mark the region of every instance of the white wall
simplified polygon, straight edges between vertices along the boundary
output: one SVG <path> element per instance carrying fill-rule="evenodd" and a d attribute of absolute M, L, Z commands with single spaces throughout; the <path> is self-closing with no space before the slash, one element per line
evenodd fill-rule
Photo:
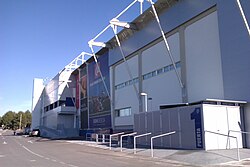
<path fill-rule="evenodd" d="M 74 128 L 74 115 L 58 115 L 58 125 L 63 125 L 64 128 Z"/>
<path fill-rule="evenodd" d="M 69 71 L 64 71 L 60 73 L 59 73 L 51 80 L 48 83 L 45 87 L 46 92 L 45 99 L 45 106 L 49 105 L 61 99 L 65 100 L 66 96 L 69 97 L 70 97 L 69 91 L 65 93 L 65 90 L 67 90 L 67 83 L 70 84 L 72 84 L 67 82 L 71 82 L 70 81 L 69 77 L 70 79 L 71 72 Z"/>
<path fill-rule="evenodd" d="M 43 121 L 43 126 L 54 129 L 57 129 L 57 124 L 58 120 L 57 119 L 58 116 L 57 111 L 58 113 L 57 109 L 57 108 L 44 113 L 44 117 L 43 119 L 44 123 Z"/>
<path fill-rule="evenodd" d="M 239 106 L 234 106 L 212 105 L 203 105 L 203 112 L 204 126 L 204 130 L 210 131 L 227 135 L 229 130 L 241 131 L 241 127 L 238 125 L 241 124 L 240 115 L 240 111 Z M 226 149 L 226 148 L 227 141 L 230 147 L 227 148 L 237 148 L 236 141 L 234 138 L 229 138 L 229 139 L 225 136 L 214 134 L 207 132 L 205 134 L 206 146 L 206 150 L 213 149 Z M 237 137 L 239 146 L 241 149 L 242 145 L 242 137 L 240 133 L 230 132 L 230 135 L 233 136 Z"/>
<path fill-rule="evenodd" d="M 142 92 L 148 93 L 148 98 L 152 98 L 152 100 L 148 101 L 148 110 L 158 110 L 160 105 L 163 104 L 179 103 L 182 102 L 181 88 L 179 84 L 178 79 L 174 70 L 167 72 L 145 80 L 143 80 L 142 87 Z M 148 49 L 142 52 L 142 75 L 146 74 L 150 72 L 164 67 L 172 64 L 168 54 L 166 48 L 164 41 L 161 41 Z M 167 38 L 170 45 L 171 51 L 175 61 L 176 62 L 180 61 L 179 33 L 177 33 Z M 180 76 L 180 68 L 177 69 Z"/>
<path fill-rule="evenodd" d="M 116 117 L 114 119 L 115 126 L 128 125 L 133 125 L 133 113 L 138 113 L 139 111 L 139 102 L 137 97 L 137 93 L 136 93 L 134 88 L 132 84 L 123 88 L 115 90 L 114 97 L 115 95 L 115 100 L 114 105 L 115 103 L 115 109 L 120 109 L 124 108 L 131 107 L 132 111 L 132 116 Z M 115 73 L 114 80 L 115 85 L 128 81 L 131 79 L 126 68 L 125 63 L 121 63 L 114 68 Z M 138 56 L 135 56 L 127 60 L 131 72 L 133 77 L 134 78 L 138 77 Z M 135 84 L 137 89 L 138 91 L 138 83 Z"/>
<path fill-rule="evenodd" d="M 37 102 L 35 107 L 32 111 L 32 119 L 31 128 L 33 129 L 39 126 L 40 126 L 41 115 L 42 107 L 42 101 L 40 98 Z"/>
<path fill-rule="evenodd" d="M 33 129 L 40 125 L 41 114 L 42 106 L 42 102 L 41 95 L 44 88 L 43 81 L 43 79 L 41 79 L 35 78 L 33 81 L 33 87 L 32 104 L 32 121 L 31 128 Z"/>
<path fill-rule="evenodd" d="M 185 29 L 185 49 L 186 55 L 187 77 L 187 81 L 188 101 L 191 102 L 198 101 L 203 99 L 210 98 L 224 99 L 223 83 L 221 63 L 220 43 L 219 38 L 218 25 L 217 12 L 213 12 L 213 13 L 190 25 Z"/>
<path fill-rule="evenodd" d="M 34 77 L 33 84 L 33 93 L 32 98 L 33 96 L 32 101 L 32 110 L 34 110 L 34 109 L 37 104 L 38 100 L 39 100 L 41 95 L 44 88 L 43 79 L 35 78 Z"/>

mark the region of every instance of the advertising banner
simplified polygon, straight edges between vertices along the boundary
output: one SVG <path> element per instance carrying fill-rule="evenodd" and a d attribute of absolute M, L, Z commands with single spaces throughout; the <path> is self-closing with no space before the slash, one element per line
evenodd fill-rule
<path fill-rule="evenodd" d="M 91 128 L 110 128 L 111 126 L 111 116 L 109 115 L 104 115 L 106 116 L 93 117 L 89 119 L 89 124 Z"/>
<path fill-rule="evenodd" d="M 77 74 L 76 77 L 76 108 L 79 109 L 80 102 L 80 98 L 79 95 L 80 97 L 79 90 L 79 74 Z"/>
<path fill-rule="evenodd" d="M 87 89 L 87 68 L 85 67 L 80 70 L 80 77 L 79 86 L 80 90 L 81 106 L 81 129 L 87 129 L 88 127 L 88 106 Z"/>
<path fill-rule="evenodd" d="M 91 119 L 89 120 L 93 120 L 90 124 L 90 128 L 94 128 L 98 127 L 99 128 L 103 128 L 110 127 L 111 125 L 111 115 L 110 100 L 107 92 L 105 88 L 104 82 L 105 82 L 106 85 L 109 92 L 110 92 L 110 78 L 109 74 L 108 57 L 108 53 L 105 54 L 98 58 L 98 63 L 93 62 L 88 65 L 88 74 L 89 84 L 88 82 L 89 92 L 89 115 Z M 93 121 L 97 120 L 92 117 L 99 117 L 98 121 Z M 101 77 L 101 74 L 103 75 L 104 83 Z M 98 65 L 101 71 L 101 73 L 100 72 L 98 68 Z M 101 116 L 103 116 L 103 119 L 101 119 Z"/>

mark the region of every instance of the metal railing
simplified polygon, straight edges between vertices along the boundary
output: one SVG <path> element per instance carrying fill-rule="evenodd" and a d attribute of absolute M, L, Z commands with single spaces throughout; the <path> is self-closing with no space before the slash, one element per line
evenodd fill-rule
<path fill-rule="evenodd" d="M 92 137 L 93 133 L 86 133 L 86 140 L 87 142 L 89 138 L 92 142 Z"/>
<path fill-rule="evenodd" d="M 203 131 L 206 132 L 214 134 L 223 136 L 228 137 L 235 138 L 236 139 L 237 151 L 237 157 L 238 161 L 240 161 L 240 157 L 239 150 L 238 141 L 237 137 L 233 136 L 229 136 L 229 134 L 224 134 L 216 132 L 205 130 Z"/>
<path fill-rule="evenodd" d="M 120 150 L 122 153 L 122 147 L 123 141 L 122 143 L 122 138 L 128 136 L 133 136 L 137 134 L 137 132 L 134 132 L 132 133 L 121 135 L 120 142 Z"/>
<path fill-rule="evenodd" d="M 154 155 L 153 150 L 153 139 L 165 136 L 168 136 L 176 133 L 176 131 L 172 131 L 172 132 L 167 133 L 155 136 L 151 137 L 151 157 L 155 156 Z"/>
<path fill-rule="evenodd" d="M 150 132 L 148 133 L 143 134 L 135 136 L 134 137 L 134 154 L 136 154 L 136 140 L 137 138 L 147 136 L 153 134 Z"/>
<path fill-rule="evenodd" d="M 230 132 L 234 132 L 243 134 L 247 134 L 250 135 L 250 132 L 242 131 L 232 130 L 228 130 L 228 136 L 231 134 L 230 133 Z M 229 137 L 227 139 L 226 149 L 227 147 L 228 149 L 228 145 L 230 141 L 229 142 Z"/>
<path fill-rule="evenodd" d="M 96 142 L 97 142 L 101 141 L 102 143 L 109 142 L 109 138 L 110 134 L 96 134 Z"/>
<path fill-rule="evenodd" d="M 110 135 L 109 144 L 109 148 L 111 151 L 112 141 L 112 137 L 118 136 L 117 137 L 120 135 L 124 134 L 124 132 L 119 132 L 121 133 L 118 133 Z M 119 138 L 118 141 L 119 143 Z"/>

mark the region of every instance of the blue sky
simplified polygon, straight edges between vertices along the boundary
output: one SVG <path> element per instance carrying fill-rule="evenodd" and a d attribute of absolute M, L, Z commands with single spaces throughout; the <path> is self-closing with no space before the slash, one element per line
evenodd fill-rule
<path fill-rule="evenodd" d="M 0 78 L 0 116 L 9 111 L 22 111 L 31 110 L 31 105 L 33 82 L 33 78 L 52 78 L 62 69 L 83 51 L 90 52 L 87 42 L 94 37 L 109 24 L 109 21 L 117 15 L 130 4 L 134 0 L 44 0 L 0 0 Z M 119 19 L 123 21 L 131 21 L 139 15 L 139 4 L 138 2 Z M 97 40 L 106 41 L 114 36 L 110 29 Z M 149 6 L 146 1 L 144 6 L 145 10 Z"/>

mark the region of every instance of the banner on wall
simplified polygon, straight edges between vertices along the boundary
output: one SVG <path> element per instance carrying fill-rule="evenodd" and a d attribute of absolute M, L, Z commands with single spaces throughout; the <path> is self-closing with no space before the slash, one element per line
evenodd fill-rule
<path fill-rule="evenodd" d="M 88 106 L 87 89 L 87 68 L 85 67 L 80 70 L 80 77 L 79 86 L 80 90 L 81 106 L 81 129 L 87 129 L 88 127 Z"/>
<path fill-rule="evenodd" d="M 76 77 L 76 108 L 79 109 L 80 103 L 80 98 L 79 95 L 80 97 L 79 90 L 79 74 L 77 74 Z"/>
<path fill-rule="evenodd" d="M 106 116 L 93 117 L 89 119 L 89 124 L 91 128 L 110 128 L 111 126 L 111 116 L 109 115 L 104 115 Z"/>
<path fill-rule="evenodd" d="M 108 58 L 108 54 L 105 54 L 98 58 L 98 65 L 94 61 L 88 65 L 88 74 L 89 84 L 88 82 L 89 92 L 89 108 L 90 124 L 90 128 L 106 128 L 111 126 L 111 115 L 110 100 L 101 76 L 101 74 L 102 73 L 103 78 L 109 92 L 110 90 L 110 78 L 109 73 Z M 99 66 L 101 73 L 99 72 L 98 66 Z"/>

